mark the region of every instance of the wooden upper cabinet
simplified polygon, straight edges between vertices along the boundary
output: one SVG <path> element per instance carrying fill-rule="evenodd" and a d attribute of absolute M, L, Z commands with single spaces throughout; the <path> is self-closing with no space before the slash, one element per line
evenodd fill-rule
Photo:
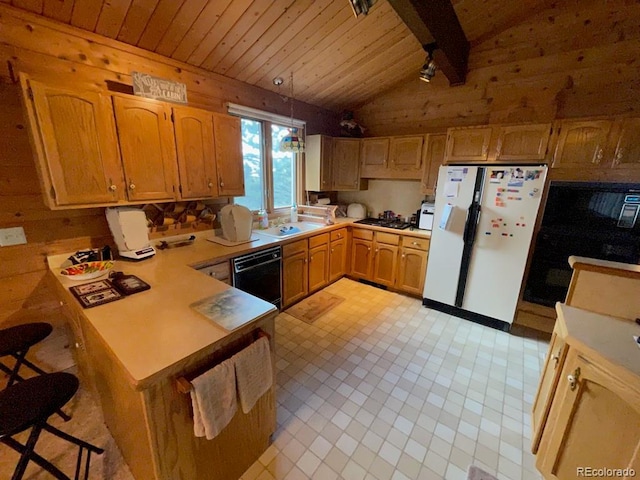
<path fill-rule="evenodd" d="M 447 163 L 462 162 L 472 162 L 487 161 L 492 131 L 492 127 L 461 127 L 448 129 L 447 136 L 446 159 Z"/>
<path fill-rule="evenodd" d="M 606 158 L 608 154 L 606 150 L 608 137 L 613 122 L 608 120 L 574 121 L 567 120 L 558 122 L 558 137 L 553 159 L 552 168 L 585 168 L 597 168 L 607 162 Z"/>
<path fill-rule="evenodd" d="M 418 178 L 420 178 L 422 162 L 422 152 L 424 140 L 424 135 L 418 135 L 416 136 L 400 136 L 391 138 L 390 147 L 389 161 L 391 169 L 400 172 L 405 172 L 413 174 Z"/>
<path fill-rule="evenodd" d="M 537 124 L 533 125 L 525 125 L 505 126 L 499 128 L 495 160 L 500 161 L 536 161 L 545 159 L 551 128 L 551 124 Z"/>
<path fill-rule="evenodd" d="M 360 180 L 360 139 L 334 138 L 333 143 L 332 168 L 332 190 L 359 190 L 361 185 Z"/>
<path fill-rule="evenodd" d="M 214 114 L 214 132 L 216 151 L 216 160 L 218 184 L 218 192 L 220 196 L 241 196 L 245 195 L 244 174 L 242 147 L 241 119 L 233 116 L 218 114 Z"/>
<path fill-rule="evenodd" d="M 306 137 L 305 156 L 305 189 L 309 191 L 326 191 L 331 190 L 332 186 L 331 170 L 332 150 L 332 137 L 321 135 L 310 135 Z"/>
<path fill-rule="evenodd" d="M 426 143 L 424 150 L 422 175 L 421 184 L 421 193 L 434 195 L 439 172 L 439 168 L 444 162 L 447 135 L 443 134 L 431 134 L 427 136 Z"/>
<path fill-rule="evenodd" d="M 627 168 L 640 169 L 640 118 L 624 118 L 621 123 L 621 129 L 616 146 L 613 162 L 614 168 Z"/>
<path fill-rule="evenodd" d="M 389 154 L 389 149 L 390 139 L 387 137 L 375 137 L 371 138 L 363 138 L 361 141 L 361 149 L 360 153 L 361 163 L 361 177 L 366 178 L 380 178 L 386 176 L 386 170 L 388 166 Z"/>
<path fill-rule="evenodd" d="M 49 85 L 21 77 L 33 146 L 38 158 L 36 162 L 44 189 L 45 202 L 51 209 L 79 205 L 115 203 L 124 198 L 123 181 L 110 97 L 96 92 L 79 92 Z"/>
<path fill-rule="evenodd" d="M 118 135 L 128 199 L 133 202 L 176 200 L 174 184 L 175 176 L 175 145 L 169 107 L 163 102 L 130 96 L 118 96 L 113 97 Z"/>
<path fill-rule="evenodd" d="M 178 166 L 180 199 L 187 199 L 216 197 L 218 192 L 217 183 L 213 120 L 212 113 L 189 107 L 172 107 Z"/>

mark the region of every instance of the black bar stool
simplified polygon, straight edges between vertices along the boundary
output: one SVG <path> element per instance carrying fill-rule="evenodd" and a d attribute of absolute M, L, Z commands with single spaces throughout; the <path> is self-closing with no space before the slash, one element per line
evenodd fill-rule
<path fill-rule="evenodd" d="M 0 362 L 0 369 L 9 375 L 7 386 L 12 386 L 16 381 L 24 379 L 17 373 L 23 364 L 42 376 L 45 372 L 25 358 L 27 353 L 32 346 L 46 338 L 52 331 L 52 327 L 50 324 L 41 322 L 20 325 L 0 330 L 0 358 L 6 356 L 11 356 L 15 358 L 16 362 L 12 370 Z"/>
<path fill-rule="evenodd" d="M 21 454 L 11 480 L 21 480 L 30 461 L 32 461 L 60 480 L 71 480 L 62 471 L 34 451 L 40 433 L 44 430 L 78 446 L 79 450 L 74 479 L 79 480 L 82 469 L 83 454 L 86 449 L 84 480 L 88 479 L 91 453 L 102 454 L 104 450 L 68 434 L 48 424 L 47 419 L 67 403 L 75 394 L 79 385 L 77 377 L 68 373 L 61 372 L 40 375 L 17 383 L 0 391 L 0 441 Z M 30 428 L 31 432 L 25 446 L 11 437 Z"/>

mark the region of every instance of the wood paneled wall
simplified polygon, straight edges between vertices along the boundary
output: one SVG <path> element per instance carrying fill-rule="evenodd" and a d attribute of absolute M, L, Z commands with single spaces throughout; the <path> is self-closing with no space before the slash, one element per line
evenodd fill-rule
<path fill-rule="evenodd" d="M 567 2 L 554 2 L 547 8 L 492 37 L 472 46 L 469 58 L 469 72 L 465 86 L 450 87 L 440 71 L 428 85 L 418 79 L 418 67 L 408 76 L 407 81 L 355 110 L 355 119 L 367 128 L 366 135 L 371 136 L 443 131 L 446 127 L 495 123 L 546 122 L 557 118 L 640 113 L 640 62 L 637 57 L 640 47 L 640 2 L 624 0 L 582 0 Z"/>
<path fill-rule="evenodd" d="M 25 246 L 0 247 L 0 327 L 41 319 L 60 325 L 58 306 L 46 279 L 46 256 L 89 247 L 98 247 L 113 241 L 104 216 L 104 209 L 86 209 L 50 211 L 43 204 L 20 98 L 20 88 L 16 83 L 17 73 L 22 71 L 52 81 L 70 81 L 79 88 L 87 86 L 106 88 L 108 83 L 124 91 L 131 84 L 130 72 L 134 70 L 186 83 L 190 105 L 216 111 L 224 111 L 224 104 L 228 101 L 289 116 L 290 107 L 279 95 L 217 75 L 208 73 L 139 49 L 50 21 L 0 4 L 0 146 L 0 228 L 20 226 L 24 228 L 28 242 Z M 339 116 L 326 110 L 295 102 L 295 117 L 307 120 L 309 133 L 337 134 L 339 130 Z"/>

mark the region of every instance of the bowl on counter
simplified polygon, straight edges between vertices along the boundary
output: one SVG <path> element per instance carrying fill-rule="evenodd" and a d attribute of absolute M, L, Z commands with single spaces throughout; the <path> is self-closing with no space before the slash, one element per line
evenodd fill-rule
<path fill-rule="evenodd" d="M 82 263 L 64 268 L 60 271 L 61 275 L 73 280 L 81 281 L 95 279 L 107 274 L 114 266 L 114 260 L 107 260 L 105 261 L 94 261 Z"/>

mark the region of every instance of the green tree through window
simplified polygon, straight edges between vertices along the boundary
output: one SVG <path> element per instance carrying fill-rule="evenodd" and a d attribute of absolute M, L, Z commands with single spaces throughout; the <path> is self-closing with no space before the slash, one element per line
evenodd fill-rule
<path fill-rule="evenodd" d="M 273 212 L 279 209 L 289 209 L 295 201 L 297 189 L 296 174 L 296 165 L 297 155 L 291 152 L 284 152 L 279 150 L 279 146 L 282 139 L 289 131 L 288 127 L 265 121 L 256 120 L 242 117 L 241 123 L 243 160 L 245 185 L 245 196 L 235 198 L 235 203 L 245 206 L 254 211 L 264 208 L 269 212 Z"/>

